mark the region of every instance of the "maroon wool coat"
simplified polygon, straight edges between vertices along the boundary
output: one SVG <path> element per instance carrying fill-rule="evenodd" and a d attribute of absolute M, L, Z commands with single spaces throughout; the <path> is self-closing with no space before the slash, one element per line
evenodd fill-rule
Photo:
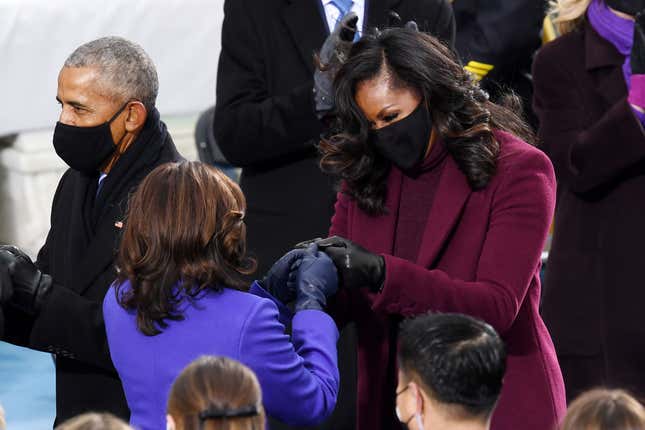
<path fill-rule="evenodd" d="M 546 273 L 542 312 L 552 334 L 562 369 L 569 399 L 595 385 L 617 386 L 628 389 L 645 401 L 645 288 L 643 277 L 645 258 L 645 132 L 627 101 L 627 89 L 621 68 L 625 57 L 586 23 L 580 30 L 567 34 L 544 46 L 537 55 L 533 68 L 534 84 L 534 109 L 540 121 L 539 135 L 542 147 L 553 162 L 558 182 L 554 235 Z"/>
<path fill-rule="evenodd" d="M 493 418 L 493 430 L 552 430 L 565 411 L 564 387 L 552 342 L 538 312 L 540 293 L 539 269 L 541 253 L 552 216 L 555 200 L 555 179 L 551 163 L 542 152 L 509 134 L 495 132 L 501 147 L 497 173 L 485 189 L 473 192 L 452 158 L 447 157 L 424 232 L 417 261 L 408 261 L 392 256 L 402 173 L 393 167 L 388 179 L 387 214 L 380 216 L 368 216 L 345 193 L 338 196 L 330 234 L 348 238 L 385 257 L 386 276 L 382 293 L 375 294 L 358 291 L 340 290 L 334 310 L 339 325 L 351 319 L 356 322 L 358 333 L 358 430 L 401 429 L 394 415 L 396 374 L 396 334 L 400 319 L 431 311 L 464 313 L 485 320 L 498 331 L 507 344 L 508 364 L 501 398 Z"/>

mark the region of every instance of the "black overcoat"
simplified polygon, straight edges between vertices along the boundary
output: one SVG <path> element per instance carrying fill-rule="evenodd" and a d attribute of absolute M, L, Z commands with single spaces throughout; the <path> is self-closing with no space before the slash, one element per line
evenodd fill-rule
<path fill-rule="evenodd" d="M 57 423 L 87 411 L 107 411 L 125 419 L 129 419 L 129 412 L 119 379 L 110 359 L 102 314 L 102 303 L 106 292 L 116 276 L 114 260 L 125 212 L 128 196 L 147 174 L 160 164 L 181 159 L 156 109 L 150 114 L 142 131 L 135 141 L 121 157 L 105 180 L 102 189 L 96 198 L 98 175 L 86 175 L 72 169 L 67 170 L 59 182 L 53 201 L 50 230 L 36 262 L 39 268 L 53 277 L 54 287 L 39 315 L 34 320 L 12 309 L 7 309 L 5 340 L 18 345 L 53 353 L 56 366 L 56 405 Z"/>
<path fill-rule="evenodd" d="M 547 0 L 454 0 L 453 5 L 457 27 L 456 48 L 465 66 L 472 61 L 488 64 L 494 67 L 482 81 L 482 87 L 489 92 L 493 100 L 497 100 L 512 89 L 523 99 L 526 117 L 534 122 L 531 106 L 532 88 L 530 76 L 533 55 L 541 43 L 540 30 L 547 5 Z"/>
<path fill-rule="evenodd" d="M 548 44 L 538 53 L 533 69 L 535 89 L 534 106 L 540 121 L 539 135 L 542 147 L 553 161 L 558 181 L 558 189 L 553 242 L 547 268 L 543 302 L 543 316 L 553 337 L 563 373 L 569 399 L 586 389 L 596 385 L 620 386 L 645 396 L 645 324 L 643 274 L 645 254 L 645 136 L 643 128 L 627 101 L 627 89 L 622 69 L 625 58 L 586 22 L 580 29 L 563 36 Z"/>

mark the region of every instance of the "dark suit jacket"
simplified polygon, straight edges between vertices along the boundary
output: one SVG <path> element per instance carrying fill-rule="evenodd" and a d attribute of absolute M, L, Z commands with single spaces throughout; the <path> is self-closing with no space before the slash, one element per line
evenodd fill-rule
<path fill-rule="evenodd" d="M 299 241 L 326 233 L 333 210 L 335 194 L 331 181 L 323 175 L 318 167 L 315 145 L 322 130 L 313 110 L 313 56 L 320 48 L 328 33 L 319 0 L 227 0 L 225 4 L 225 16 L 222 31 L 222 49 L 219 63 L 214 133 L 223 153 L 232 164 L 243 167 L 241 185 L 248 202 L 247 218 L 249 248 L 259 259 L 258 273 L 263 275 L 272 263 Z M 389 10 L 396 10 L 404 21 L 415 19 L 422 30 L 426 30 L 444 40 L 452 42 L 454 35 L 454 23 L 451 8 L 447 0 L 369 0 L 366 6 L 367 27 L 382 26 L 387 22 Z"/>
<path fill-rule="evenodd" d="M 500 334 L 507 347 L 507 368 L 500 400 L 493 415 L 491 428 L 497 430 L 553 430 L 565 412 L 564 386 L 551 339 L 538 311 L 540 294 L 540 256 L 552 217 L 555 200 L 555 176 L 550 162 L 543 153 L 508 133 L 495 132 L 501 147 L 496 174 L 483 190 L 473 191 L 452 157 L 448 156 L 442 169 L 416 260 L 410 261 L 393 256 L 403 177 L 398 169 L 392 167 L 387 184 L 386 215 L 370 216 L 345 194 L 339 194 L 330 234 L 345 237 L 384 257 L 386 272 L 382 292 L 375 294 L 360 290 L 340 290 L 334 312 L 340 324 L 351 319 L 357 323 L 359 376 L 358 393 L 358 430 L 381 430 L 401 428 L 394 415 L 396 376 L 397 325 L 403 319 L 431 311 L 464 313 L 486 321 Z"/>
<path fill-rule="evenodd" d="M 534 106 L 540 120 L 541 145 L 554 164 L 558 181 L 558 197 L 553 241 L 546 274 L 543 314 L 554 339 L 559 356 L 577 359 L 563 369 L 569 397 L 584 389 L 600 384 L 622 386 L 645 395 L 643 368 L 645 361 L 645 289 L 642 284 L 645 255 L 645 136 L 643 128 L 627 102 L 627 90 L 622 71 L 624 58 L 586 23 L 583 28 L 563 36 L 548 44 L 538 54 L 533 67 L 535 88 Z M 574 374 L 592 359 L 595 364 L 579 377 Z"/>
<path fill-rule="evenodd" d="M 454 0 L 453 5 L 457 27 L 456 47 L 464 66 L 473 61 L 494 65 L 494 69 L 483 79 L 482 84 L 495 100 L 501 95 L 512 89 L 522 97 L 526 113 L 532 117 L 531 106 L 532 87 L 530 77 L 530 71 L 534 52 L 540 47 L 540 30 L 547 5 L 546 0 Z"/>
<path fill-rule="evenodd" d="M 56 354 L 56 405 L 58 422 L 88 411 L 108 411 L 128 420 L 129 412 L 120 382 L 110 359 L 102 314 L 102 304 L 105 293 L 115 278 L 114 258 L 120 232 L 115 222 L 123 221 L 128 195 L 152 169 L 161 164 L 181 159 L 164 124 L 159 119 L 159 114 L 155 111 L 149 115 L 145 128 L 128 150 L 124 153 L 106 179 L 99 195 L 92 208 L 93 216 L 89 222 L 82 215 L 86 193 L 96 193 L 98 176 L 88 176 L 72 169 L 67 170 L 60 181 L 53 201 L 50 230 L 36 262 L 39 268 L 53 277 L 54 287 L 39 315 L 33 320 L 12 309 L 8 309 L 6 340 L 18 345 Z"/>

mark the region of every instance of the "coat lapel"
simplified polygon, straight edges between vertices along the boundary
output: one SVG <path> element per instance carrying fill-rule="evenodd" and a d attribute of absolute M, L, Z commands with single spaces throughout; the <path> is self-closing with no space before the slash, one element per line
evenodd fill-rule
<path fill-rule="evenodd" d="M 426 267 L 432 267 L 444 244 L 460 217 L 465 204 L 472 191 L 464 175 L 458 168 L 453 159 L 449 155 L 445 164 L 428 218 L 416 264 Z"/>
<path fill-rule="evenodd" d="M 309 71 L 313 74 L 314 70 L 314 54 L 319 51 L 328 33 L 327 25 L 324 16 L 321 15 L 321 7 L 311 7 L 316 3 L 320 3 L 319 0 L 291 0 L 285 6 L 282 13 L 283 19 L 296 47 Z"/>
<path fill-rule="evenodd" d="M 398 169 L 392 168 L 388 178 L 386 204 L 386 213 L 378 216 L 370 216 L 362 211 L 355 211 L 360 216 L 357 216 L 352 227 L 352 231 L 361 232 L 365 232 L 360 234 L 360 244 L 372 252 L 379 253 L 392 254 L 394 247 L 394 238 L 396 229 L 403 176 Z"/>
<path fill-rule="evenodd" d="M 626 95 L 627 89 L 622 69 L 622 65 L 625 59 L 610 42 L 604 39 L 592 28 L 591 24 L 587 23 L 585 31 L 585 65 L 593 80 L 598 93 L 607 103 L 613 104 Z"/>
<path fill-rule="evenodd" d="M 114 205 L 103 215 L 97 225 L 97 229 L 94 236 L 88 246 L 84 256 L 76 268 L 72 275 L 70 287 L 78 293 L 82 294 L 93 284 L 94 280 L 104 272 L 113 262 L 117 248 L 118 238 L 120 234 L 120 228 L 115 225 L 117 222 L 122 221 L 124 211 L 122 207 L 125 203 L 121 205 Z"/>

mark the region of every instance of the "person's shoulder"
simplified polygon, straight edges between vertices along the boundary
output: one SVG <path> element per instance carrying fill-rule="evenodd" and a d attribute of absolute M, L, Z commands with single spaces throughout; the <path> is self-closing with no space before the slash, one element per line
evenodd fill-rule
<path fill-rule="evenodd" d="M 555 64 L 569 63 L 573 60 L 576 61 L 584 56 L 585 33 L 584 28 L 580 28 L 558 37 L 542 46 L 536 53 L 535 62 L 536 65 L 545 64 L 548 66 Z"/>
<path fill-rule="evenodd" d="M 63 174 L 60 179 L 57 186 L 56 193 L 57 194 L 66 192 L 81 180 L 81 173 L 69 167 Z"/>
<path fill-rule="evenodd" d="M 500 150 L 498 158 L 498 171 L 519 171 L 529 169 L 550 172 L 553 170 L 551 162 L 547 155 L 540 149 L 526 142 L 522 139 L 508 132 L 500 130 L 495 130 L 494 135 L 500 146 Z"/>
<path fill-rule="evenodd" d="M 128 311 L 121 305 L 120 300 L 127 292 L 131 290 L 131 283 L 127 280 L 120 282 L 116 279 L 108 289 L 104 297 L 102 306 L 103 310 L 103 315 L 106 325 L 109 325 L 111 321 L 120 319 L 127 314 L 133 314 L 137 312 L 133 311 Z"/>
<path fill-rule="evenodd" d="M 109 287 L 104 298 L 104 301 L 115 301 L 115 302 L 119 300 L 133 288 L 129 280 L 120 281 L 116 278 Z"/>
<path fill-rule="evenodd" d="M 217 292 L 210 292 L 209 295 L 210 299 L 218 303 L 218 305 L 223 309 L 228 309 L 239 314 L 249 314 L 254 313 L 261 308 L 275 306 L 270 300 L 245 291 L 225 287 Z"/>

